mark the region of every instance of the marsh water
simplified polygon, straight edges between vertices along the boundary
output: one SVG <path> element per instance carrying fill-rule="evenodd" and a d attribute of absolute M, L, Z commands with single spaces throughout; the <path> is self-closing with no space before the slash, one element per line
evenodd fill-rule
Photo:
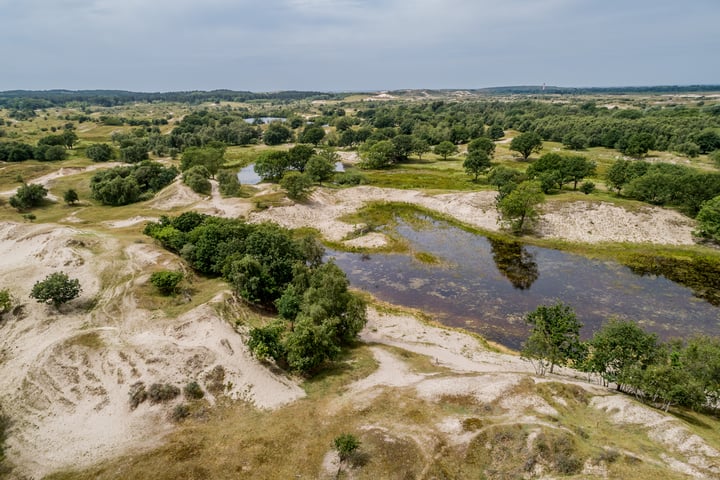
<path fill-rule="evenodd" d="M 559 300 L 573 307 L 584 326 L 581 335 L 586 339 L 608 318 L 615 317 L 634 320 L 647 330 L 658 334 L 661 338 L 686 337 L 696 333 L 720 335 L 720 309 L 695 296 L 692 290 L 658 275 L 638 275 L 629 268 L 614 262 L 593 260 L 555 250 L 492 240 L 428 218 L 421 218 L 419 223 L 400 221 L 394 232 L 407 241 L 412 251 L 424 253 L 420 257 L 435 258 L 436 262 L 423 262 L 408 254 L 359 254 L 333 251 L 329 254 L 346 273 L 352 285 L 367 291 L 381 300 L 422 310 L 448 325 L 465 328 L 512 348 L 519 348 L 528 331 L 522 317 L 541 304 L 548 304 Z"/>

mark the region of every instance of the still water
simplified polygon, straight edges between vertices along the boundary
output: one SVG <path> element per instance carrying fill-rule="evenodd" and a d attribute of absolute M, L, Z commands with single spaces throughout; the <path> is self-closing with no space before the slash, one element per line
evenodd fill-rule
<path fill-rule="evenodd" d="M 239 171 L 237 175 L 238 181 L 243 185 L 254 185 L 258 184 L 262 182 L 262 178 L 255 172 L 254 167 L 255 164 L 250 164 Z M 335 162 L 335 172 L 345 172 L 344 166 L 341 162 Z"/>
<path fill-rule="evenodd" d="M 436 264 L 423 263 L 406 254 L 376 254 L 364 255 L 333 251 L 328 253 L 346 273 L 352 285 L 371 293 L 381 300 L 422 310 L 431 314 L 443 323 L 472 330 L 489 339 L 513 348 L 519 348 L 528 331 L 522 317 L 541 304 L 549 304 L 559 300 L 573 307 L 584 326 L 581 335 L 587 339 L 607 318 L 614 317 L 634 320 L 647 330 L 658 334 L 662 338 L 687 337 L 695 333 L 720 335 L 720 308 L 694 296 L 692 291 L 661 276 L 635 274 L 628 268 L 615 262 L 593 260 L 555 250 L 491 240 L 441 222 L 425 218 L 419 223 L 400 222 L 395 232 L 408 241 L 413 251 L 430 253 L 440 261 Z"/>

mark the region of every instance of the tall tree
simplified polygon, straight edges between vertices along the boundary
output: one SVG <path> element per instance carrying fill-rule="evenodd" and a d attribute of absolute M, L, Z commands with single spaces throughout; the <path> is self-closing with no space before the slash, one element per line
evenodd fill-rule
<path fill-rule="evenodd" d="M 542 305 L 532 312 L 526 315 L 525 320 L 532 328 L 529 338 L 525 343 L 522 350 L 522 356 L 536 362 L 538 374 L 544 374 L 547 368 L 551 374 L 557 364 L 562 366 L 574 361 L 581 360 L 583 350 L 579 338 L 579 331 L 582 326 L 571 307 L 561 303 L 550 306 Z"/>
<path fill-rule="evenodd" d="M 511 151 L 515 151 L 521 154 L 524 160 L 528 159 L 532 153 L 538 153 L 542 148 L 542 138 L 536 132 L 527 132 L 518 135 L 512 139 L 509 147 Z"/>
<path fill-rule="evenodd" d="M 538 213 L 537 206 L 544 201 L 544 196 L 538 182 L 532 181 L 526 181 L 521 183 L 498 202 L 498 209 L 501 215 L 503 222 L 516 234 L 520 234 L 529 227 L 538 217 Z"/>

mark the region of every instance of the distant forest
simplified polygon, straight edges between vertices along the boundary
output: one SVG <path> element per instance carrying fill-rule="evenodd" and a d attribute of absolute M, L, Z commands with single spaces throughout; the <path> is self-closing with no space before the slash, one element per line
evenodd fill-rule
<path fill-rule="evenodd" d="M 351 93 L 307 91 L 285 91 L 258 93 L 247 91 L 217 90 L 209 91 L 155 92 L 134 92 L 118 90 L 64 90 L 59 89 L 42 91 L 22 90 L 0 91 L 0 107 L 20 110 L 37 109 L 84 104 L 89 104 L 110 107 L 133 103 L 172 102 L 194 104 L 224 101 L 244 102 L 253 101 L 274 101 L 287 102 L 299 100 L 342 99 Z M 473 89 L 416 90 L 440 94 L 461 90 L 481 96 L 542 94 L 569 95 L 592 94 L 665 94 L 700 93 L 720 90 L 720 85 L 655 86 L 615 87 L 597 87 L 579 88 L 530 85 L 532 86 L 509 86 Z M 390 93 L 402 95 L 410 93 L 414 90 L 398 90 Z"/>

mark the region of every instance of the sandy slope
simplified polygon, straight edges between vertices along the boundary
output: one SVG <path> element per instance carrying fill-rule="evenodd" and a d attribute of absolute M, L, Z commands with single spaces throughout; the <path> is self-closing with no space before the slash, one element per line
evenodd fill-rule
<path fill-rule="evenodd" d="M 212 304 L 226 301 L 221 296 L 174 319 L 141 309 L 135 304 L 134 290 L 147 281 L 149 269 L 158 265 L 172 266 L 176 260 L 154 246 L 143 244 L 124 245 L 109 237 L 65 227 L 5 223 L 0 226 L 0 263 L 4 268 L 0 288 L 8 288 L 24 306 L 18 315 L 6 315 L 0 326 L 0 404 L 14 422 L 8 443 L 8 455 L 18 466 L 17 473 L 35 477 L 64 466 L 83 466 L 126 451 L 155 444 L 172 428 L 167 414 L 177 402 L 167 405 L 142 404 L 135 410 L 129 409 L 129 386 L 141 380 L 148 386 L 155 382 L 170 383 L 181 388 L 193 379 L 207 386 L 206 376 L 218 365 L 224 368 L 225 395 L 250 401 L 263 408 L 273 408 L 303 396 L 303 391 L 289 379 L 274 374 L 251 358 L 240 335 L 213 308 Z M 80 280 L 83 289 L 81 297 L 62 307 L 61 312 L 29 300 L 28 294 L 34 282 L 59 269 Z"/>

